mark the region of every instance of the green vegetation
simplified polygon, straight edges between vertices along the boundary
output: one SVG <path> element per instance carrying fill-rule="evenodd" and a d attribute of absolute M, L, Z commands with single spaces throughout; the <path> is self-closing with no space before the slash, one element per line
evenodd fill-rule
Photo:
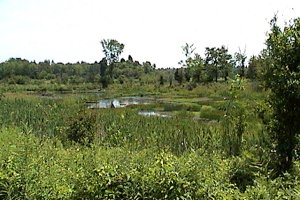
<path fill-rule="evenodd" d="M 175 69 L 156 69 L 155 65 L 148 61 L 141 64 L 130 56 L 127 60 L 119 58 L 125 46 L 116 40 L 101 40 L 105 57 L 98 63 L 88 63 L 64 64 L 47 61 L 38 63 L 20 59 L 12 59 L 0 64 L 0 199 L 300 199 L 299 124 L 299 87 L 300 45 L 299 41 L 300 19 L 294 20 L 283 29 L 277 26 L 276 18 L 272 21 L 266 49 L 258 56 L 251 57 L 247 65 L 245 53 L 238 52 L 231 56 L 225 47 L 207 47 L 204 58 L 197 54 L 193 45 L 187 44 L 182 48 L 186 59 L 180 62 L 183 68 Z M 146 102 L 125 106 L 112 102 L 110 108 L 88 108 L 88 105 L 95 104 L 102 99 L 117 99 L 121 97 L 133 97 Z M 150 115 L 140 115 L 141 111 L 152 113 Z"/>
<path fill-rule="evenodd" d="M 299 34 L 300 28 L 300 19 L 296 19 L 292 21 L 282 30 L 277 24 L 277 20 L 276 16 L 271 22 L 271 32 L 266 42 L 267 46 L 266 52 L 271 64 L 267 66 L 266 70 L 265 79 L 266 87 L 272 91 L 269 102 L 272 109 L 272 121 L 270 126 L 272 137 L 273 135 L 276 145 L 276 152 L 278 161 L 277 166 L 278 173 L 286 172 L 291 169 L 293 161 L 295 148 L 297 144 L 297 137 L 300 133 L 300 124 L 298 120 L 300 116 L 300 95 L 299 91 L 300 87 L 300 38 Z"/>

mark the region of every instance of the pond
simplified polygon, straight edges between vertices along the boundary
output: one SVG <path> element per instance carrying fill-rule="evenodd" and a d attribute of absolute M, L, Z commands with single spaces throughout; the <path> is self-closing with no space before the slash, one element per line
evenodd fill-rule
<path fill-rule="evenodd" d="M 104 99 L 100 100 L 96 102 L 87 102 L 87 107 L 91 109 L 102 109 L 119 108 L 126 107 L 132 105 L 140 105 L 154 103 L 158 101 L 154 98 L 144 97 L 120 97 L 122 98 Z M 143 110 L 138 112 L 139 115 L 146 116 L 151 117 L 149 116 L 165 117 L 169 117 L 172 115 L 163 112 L 153 111 L 145 111 Z"/>
<path fill-rule="evenodd" d="M 151 98 L 141 97 L 123 97 L 119 98 L 109 99 L 104 99 L 100 100 L 97 102 L 88 102 L 87 104 L 88 108 L 94 109 L 97 108 L 119 108 L 128 106 L 132 105 L 147 104 L 155 102 L 155 99 Z"/>
<path fill-rule="evenodd" d="M 139 108 L 135 107 L 137 113 L 142 116 L 151 117 L 161 117 L 165 118 L 172 117 L 179 115 L 186 115 L 186 117 L 190 117 L 194 120 L 205 122 L 207 123 L 216 121 L 219 118 L 210 117 L 209 112 L 204 109 L 209 106 L 203 105 L 201 106 L 197 104 L 191 104 L 186 105 L 182 103 L 167 101 L 161 98 L 147 97 L 138 97 L 132 96 L 134 97 L 123 97 L 107 99 L 102 99 L 98 101 L 92 102 L 86 102 L 86 106 L 91 109 L 107 109 L 129 107 L 127 106 L 135 105 L 156 104 L 147 108 L 143 106 Z M 200 116 L 204 114 L 208 115 L 209 117 Z M 203 101 L 208 101 L 211 99 L 203 99 Z M 211 113 L 218 112 L 215 111 Z"/>
<path fill-rule="evenodd" d="M 165 117 L 170 117 L 172 116 L 165 113 L 154 111 L 139 111 L 138 114 L 144 116 L 150 116 L 148 117 L 152 116 Z"/>

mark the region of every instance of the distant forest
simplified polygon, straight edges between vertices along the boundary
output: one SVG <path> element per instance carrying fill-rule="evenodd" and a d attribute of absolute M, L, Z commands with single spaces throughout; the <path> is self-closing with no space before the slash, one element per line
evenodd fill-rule
<path fill-rule="evenodd" d="M 90 63 L 83 62 L 71 63 L 55 63 L 54 61 L 46 60 L 42 62 L 29 61 L 25 59 L 17 58 L 12 58 L 4 62 L 0 63 L 0 82 L 12 84 L 24 84 L 33 83 L 34 80 L 48 80 L 56 83 L 69 84 L 91 83 L 100 85 L 99 87 L 105 88 L 112 84 L 138 83 L 142 85 L 145 84 L 157 84 L 162 85 L 167 84 L 171 86 L 175 84 L 180 85 L 186 83 L 194 85 L 211 82 L 225 81 L 229 78 L 233 77 L 237 74 L 250 79 L 258 79 L 260 71 L 267 62 L 262 53 L 260 56 L 252 56 L 246 64 L 247 57 L 244 53 L 238 52 L 233 55 L 229 54 L 228 49 L 224 46 L 218 47 L 207 47 L 205 50 L 205 57 L 203 58 L 195 52 L 194 44 L 186 44 L 181 48 L 186 59 L 179 61 L 181 68 L 163 68 L 157 69 L 156 65 L 149 61 L 141 62 L 134 60 L 130 54 L 127 59 L 119 58 L 125 46 L 116 40 L 101 40 L 102 47 L 105 55 L 100 62 Z"/>

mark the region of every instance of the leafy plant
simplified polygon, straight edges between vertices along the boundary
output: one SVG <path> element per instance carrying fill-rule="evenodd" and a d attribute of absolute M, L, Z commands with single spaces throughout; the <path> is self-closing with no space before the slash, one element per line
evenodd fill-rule
<path fill-rule="evenodd" d="M 249 158 L 245 157 L 239 158 L 241 157 L 237 157 L 233 160 L 232 165 L 230 171 L 230 182 L 236 184 L 239 189 L 241 192 L 245 192 L 246 188 L 249 186 L 253 186 L 254 184 L 255 176 L 255 172 L 256 172 L 251 165 L 251 161 Z"/>
<path fill-rule="evenodd" d="M 91 144 L 95 138 L 96 130 L 96 118 L 97 120 L 95 113 L 91 111 L 85 109 L 83 110 L 82 110 L 69 120 L 70 121 L 67 130 L 66 129 L 67 134 L 67 138 L 72 141 L 82 144 Z"/>
<path fill-rule="evenodd" d="M 272 111 L 272 120 L 269 128 L 275 144 L 277 157 L 276 166 L 276 176 L 288 171 L 292 168 L 292 166 L 296 144 L 296 136 L 300 134 L 300 124 L 298 120 L 300 117 L 300 51 L 300 39 L 299 35 L 300 27 L 300 18 L 292 20 L 281 29 L 277 23 L 277 17 L 275 16 L 271 22 L 271 29 L 266 42 L 267 46 L 266 53 L 266 59 L 270 59 L 271 63 L 266 69 L 264 75 L 265 87 L 271 90 L 269 101 Z"/>
<path fill-rule="evenodd" d="M 235 78 L 231 83 L 230 88 L 230 98 L 227 106 L 226 109 L 223 121 L 224 138 L 223 140 L 224 146 L 228 148 L 227 151 L 229 156 L 230 155 L 236 156 L 240 154 L 242 145 L 243 133 L 245 132 L 246 124 L 246 115 L 244 106 L 239 102 L 240 94 L 243 89 L 244 91 L 243 81 L 238 74 Z"/>

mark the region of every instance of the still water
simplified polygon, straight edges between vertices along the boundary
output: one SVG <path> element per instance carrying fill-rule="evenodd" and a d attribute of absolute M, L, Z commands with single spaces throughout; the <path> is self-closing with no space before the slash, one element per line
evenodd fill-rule
<path fill-rule="evenodd" d="M 105 99 L 99 100 L 98 102 L 92 103 L 88 103 L 88 108 L 117 108 L 129 106 L 131 105 L 146 104 L 156 101 L 154 99 L 142 97 L 121 97 L 123 98 Z"/>

